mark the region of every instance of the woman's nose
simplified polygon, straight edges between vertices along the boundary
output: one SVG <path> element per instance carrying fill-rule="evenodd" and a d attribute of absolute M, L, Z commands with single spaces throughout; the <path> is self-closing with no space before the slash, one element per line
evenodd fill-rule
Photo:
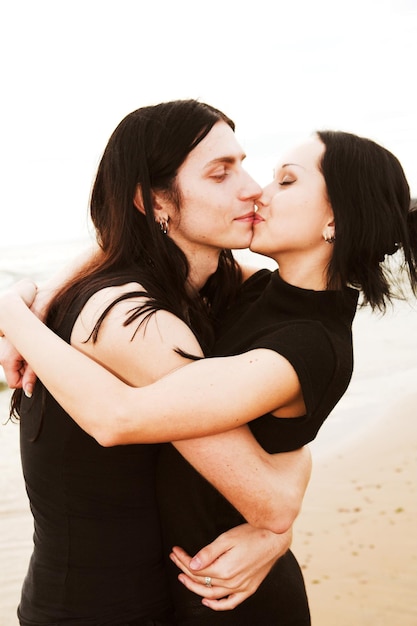
<path fill-rule="evenodd" d="M 271 199 L 271 195 L 270 186 L 268 185 L 262 189 L 260 194 L 257 200 L 256 199 L 256 203 L 259 208 L 263 208 L 269 204 Z"/>

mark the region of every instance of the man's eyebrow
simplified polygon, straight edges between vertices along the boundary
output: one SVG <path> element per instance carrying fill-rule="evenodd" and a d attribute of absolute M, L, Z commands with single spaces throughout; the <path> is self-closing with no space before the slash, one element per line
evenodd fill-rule
<path fill-rule="evenodd" d="M 246 158 L 246 154 L 242 153 L 239 157 L 235 156 L 229 156 L 225 155 L 225 156 L 218 157 L 208 162 L 205 166 L 205 168 L 211 167 L 211 166 L 223 163 L 231 164 L 235 164 L 238 161 L 242 161 Z"/>

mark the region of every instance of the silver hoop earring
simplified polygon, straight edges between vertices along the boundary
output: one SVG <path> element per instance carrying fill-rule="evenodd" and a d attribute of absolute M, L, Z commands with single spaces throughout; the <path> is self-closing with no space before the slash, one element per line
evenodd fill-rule
<path fill-rule="evenodd" d="M 160 218 L 158 224 L 159 222 L 160 230 L 161 230 L 163 234 L 167 234 L 169 229 L 168 224 L 169 220 L 169 216 L 166 218 Z"/>

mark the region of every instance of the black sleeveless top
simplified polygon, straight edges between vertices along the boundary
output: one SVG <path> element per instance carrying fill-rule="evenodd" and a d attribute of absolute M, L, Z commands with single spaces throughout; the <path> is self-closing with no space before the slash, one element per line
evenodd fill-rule
<path fill-rule="evenodd" d="M 24 582 L 18 614 L 21 624 L 29 626 L 44 624 L 103 625 L 114 626 L 142 619 L 156 619 L 171 609 L 162 555 L 160 528 L 155 491 L 155 470 L 158 446 L 148 445 L 130 445 L 104 448 L 77 426 L 38 381 L 32 399 L 23 398 L 21 409 L 21 454 L 26 487 L 34 520 L 34 547 L 27 575 Z M 68 343 L 76 319 L 84 305 L 96 289 L 76 299 L 57 332 Z M 107 286 L 129 282 L 135 277 L 127 276 L 114 282 L 110 278 Z"/>
<path fill-rule="evenodd" d="M 255 348 L 267 348 L 282 354 L 293 366 L 300 380 L 307 412 L 305 416 L 296 418 L 279 418 L 267 414 L 250 423 L 250 428 L 261 445 L 271 453 L 298 449 L 313 439 L 323 422 L 345 391 L 351 378 L 353 362 L 351 327 L 357 304 L 358 292 L 352 289 L 319 292 L 301 289 L 285 283 L 276 271 L 260 270 L 242 286 L 239 301 L 225 316 L 214 352 L 217 356 L 238 354 Z M 161 449 L 158 473 L 159 503 L 166 547 L 179 544 L 192 555 L 212 541 L 221 533 L 245 521 L 235 508 L 208 483 L 169 443 Z M 178 623 L 197 626 L 205 624 L 276 624 L 281 626 L 309 624 L 309 614 L 301 572 L 292 554 L 288 553 L 277 564 L 254 596 L 232 611 L 222 613 L 222 618 L 216 618 L 176 581 L 177 572 L 168 564 L 171 588 L 177 612 Z"/>

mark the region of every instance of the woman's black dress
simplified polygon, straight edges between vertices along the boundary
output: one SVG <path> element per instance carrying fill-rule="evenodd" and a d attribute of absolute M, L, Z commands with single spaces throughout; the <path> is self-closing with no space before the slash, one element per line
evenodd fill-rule
<path fill-rule="evenodd" d="M 291 419 L 264 415 L 250 424 L 253 433 L 262 446 L 271 453 L 298 449 L 313 439 L 321 425 L 345 391 L 350 381 L 353 363 L 351 326 L 356 309 L 358 293 L 354 290 L 316 292 L 297 288 L 285 283 L 276 272 L 261 270 L 243 285 L 238 304 L 229 311 L 224 320 L 213 355 L 229 355 L 241 353 L 254 348 L 266 348 L 276 351 L 289 360 L 297 372 L 302 388 L 307 412 L 305 416 Z M 245 521 L 241 515 L 168 443 L 161 449 L 158 474 L 159 503 L 163 528 L 166 554 L 175 545 L 181 546 L 191 555 L 212 541 L 221 533 Z M 299 565 L 290 550 L 275 565 L 255 594 L 232 611 L 216 612 L 203 606 L 200 598 L 186 589 L 177 580 L 178 570 L 171 562 L 167 563 L 178 623 L 182 626 L 228 625 L 239 626 L 307 626 L 311 622 L 303 577 Z"/>

